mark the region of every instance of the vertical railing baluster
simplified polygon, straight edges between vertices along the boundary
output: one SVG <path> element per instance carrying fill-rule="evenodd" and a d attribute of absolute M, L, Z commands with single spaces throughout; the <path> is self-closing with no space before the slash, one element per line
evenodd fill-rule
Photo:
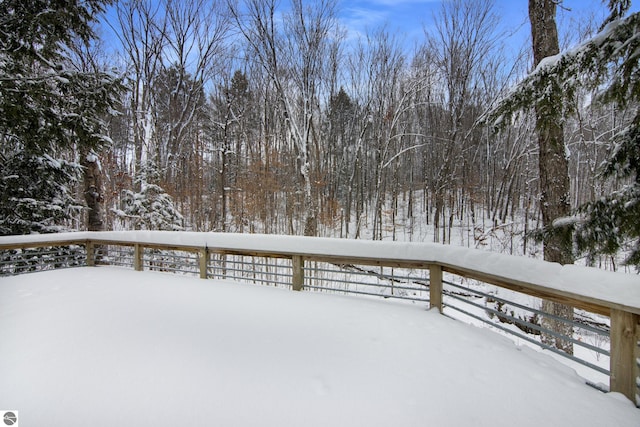
<path fill-rule="evenodd" d="M 636 360 L 638 351 L 638 340 L 640 325 L 640 316 L 635 314 L 616 309 L 611 309 L 611 327 L 610 332 L 611 336 L 610 379 L 610 390 L 613 392 L 618 392 L 623 394 L 633 402 L 637 404 L 636 397 L 637 389 L 638 365 Z"/>
<path fill-rule="evenodd" d="M 292 289 L 295 291 L 300 291 L 303 289 L 304 279 L 304 259 L 300 256 L 292 256 L 292 265 L 293 269 L 292 278 Z"/>
<path fill-rule="evenodd" d="M 200 278 L 203 279 L 207 279 L 208 277 L 209 252 L 207 247 L 200 249 L 199 254 L 199 264 Z"/>
<path fill-rule="evenodd" d="M 91 266 L 91 267 L 95 266 L 95 246 L 93 242 L 89 241 L 88 240 L 85 246 L 86 250 L 86 262 L 87 266 Z"/>
<path fill-rule="evenodd" d="M 144 248 L 143 246 L 139 244 L 135 244 L 134 247 L 134 257 L 133 262 L 135 271 L 143 271 L 143 256 Z"/>
<path fill-rule="evenodd" d="M 438 265 L 433 264 L 429 266 L 430 276 L 429 280 L 430 302 L 430 308 L 437 308 L 441 314 L 443 310 L 442 299 L 442 268 Z"/>

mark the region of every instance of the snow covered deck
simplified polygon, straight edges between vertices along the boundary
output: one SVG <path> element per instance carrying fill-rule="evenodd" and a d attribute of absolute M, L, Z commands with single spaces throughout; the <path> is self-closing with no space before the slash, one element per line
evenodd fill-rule
<path fill-rule="evenodd" d="M 619 393 L 604 394 L 590 387 L 570 369 L 544 354 L 514 344 L 494 333 L 457 322 L 421 307 L 353 297 L 303 292 L 106 267 L 55 271 L 0 278 L 0 403 L 5 410 L 18 410 L 23 425 L 80 426 L 163 426 L 186 425 L 261 426 L 436 426 L 640 425 L 640 411 Z"/>

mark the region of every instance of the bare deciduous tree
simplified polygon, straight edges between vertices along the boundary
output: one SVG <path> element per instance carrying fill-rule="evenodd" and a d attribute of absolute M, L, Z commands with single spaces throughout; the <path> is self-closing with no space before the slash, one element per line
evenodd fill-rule
<path fill-rule="evenodd" d="M 470 154 L 479 143 L 478 132 L 475 132 L 475 123 L 483 108 L 479 101 L 483 99 L 481 83 L 482 69 L 491 61 L 491 54 L 495 50 L 497 17 L 493 14 L 493 0 L 476 0 L 472 1 L 454 0 L 443 5 L 436 23 L 435 33 L 428 35 L 428 43 L 429 57 L 441 82 L 431 89 L 433 94 L 427 101 L 430 120 L 424 133 L 430 137 L 436 159 L 430 166 L 432 175 L 431 182 L 434 201 L 434 238 L 439 241 L 438 228 L 441 232 L 443 244 L 449 242 L 455 199 L 453 189 L 462 188 L 462 176 L 469 166 Z M 444 209 L 449 205 L 448 228 L 446 224 L 447 216 Z"/>
<path fill-rule="evenodd" d="M 162 13 L 161 4 L 148 0 L 128 0 L 117 3 L 116 10 L 117 22 L 112 24 L 123 48 L 123 53 L 127 68 L 127 83 L 129 87 L 129 117 L 131 124 L 132 142 L 135 155 L 132 175 L 139 171 L 142 163 L 151 148 L 153 137 L 153 83 L 160 69 L 165 41 L 166 22 Z"/>
<path fill-rule="evenodd" d="M 336 6 L 335 0 L 323 0 L 306 5 L 302 0 L 292 0 L 290 9 L 284 14 L 282 25 L 276 16 L 276 2 L 272 0 L 247 0 L 244 5 L 247 14 L 243 17 L 237 6 L 230 7 L 237 23 L 274 87 L 280 106 L 279 110 L 287 130 L 287 136 L 296 153 L 298 169 L 302 184 L 304 210 L 303 229 L 305 235 L 317 235 L 317 202 L 314 197 L 311 170 L 312 155 L 311 148 L 314 140 L 319 138 L 319 118 L 320 110 L 319 101 L 321 82 L 325 74 L 325 58 L 328 51 L 328 35 L 336 24 L 335 12 Z"/>

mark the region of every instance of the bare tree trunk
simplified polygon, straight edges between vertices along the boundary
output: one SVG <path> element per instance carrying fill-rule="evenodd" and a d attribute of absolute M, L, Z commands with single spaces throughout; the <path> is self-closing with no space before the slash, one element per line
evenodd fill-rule
<path fill-rule="evenodd" d="M 84 196 L 88 208 L 87 213 L 87 227 L 88 231 L 103 231 L 104 225 L 102 215 L 102 204 L 104 200 L 102 192 L 102 183 L 100 167 L 97 156 L 92 153 L 82 156 L 81 162 L 84 172 Z"/>
<path fill-rule="evenodd" d="M 100 164 L 96 155 L 92 153 L 88 154 L 82 153 L 80 162 L 83 169 L 84 195 L 87 206 L 87 231 L 104 231 L 103 212 L 102 205 L 104 201 Z M 97 246 L 94 249 L 95 260 L 99 260 L 106 255 L 105 251 L 107 247 Z"/>
<path fill-rule="evenodd" d="M 561 95 L 559 87 L 549 95 L 546 105 L 536 108 L 536 121 L 539 149 L 540 199 L 543 225 L 548 228 L 555 219 L 568 216 L 570 212 L 569 194 L 570 190 L 567 162 L 561 118 L 557 111 L 558 99 Z M 529 0 L 529 11 L 532 33 L 534 60 L 535 67 L 546 57 L 559 54 L 558 36 L 555 20 L 557 0 Z M 574 262 L 571 251 L 571 236 L 567 231 L 551 234 L 544 242 L 544 260 L 564 264 L 570 264 Z M 573 319 L 573 308 L 565 305 L 543 300 L 543 310 L 557 316 Z M 573 355 L 573 347 L 571 343 L 548 334 L 542 334 L 542 341 Z M 568 336 L 572 336 L 572 326 L 556 320 L 544 318 L 543 325 L 554 331 Z"/>
<path fill-rule="evenodd" d="M 131 93 L 130 106 L 131 124 L 134 148 L 134 169 L 132 176 L 139 172 L 147 154 L 152 150 L 151 143 L 153 136 L 152 104 L 153 104 L 151 89 L 153 80 L 158 72 L 161 61 L 161 53 L 164 48 L 165 21 L 159 17 L 158 11 L 150 2 L 144 1 L 120 2 L 116 5 L 117 24 L 118 28 L 117 33 L 128 61 L 131 72 L 129 76 Z M 134 184 L 134 191 L 141 191 L 140 182 Z"/>

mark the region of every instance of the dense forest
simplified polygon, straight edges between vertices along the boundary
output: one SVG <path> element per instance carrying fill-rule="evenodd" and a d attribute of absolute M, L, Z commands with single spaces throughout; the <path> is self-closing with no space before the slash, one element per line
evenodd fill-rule
<path fill-rule="evenodd" d="M 0 178 L 0 235 L 58 231 L 62 229 L 147 229 L 275 233 L 375 239 L 400 239 L 483 246 L 492 235 L 508 236 L 497 249 L 526 255 L 539 251 L 536 237 L 547 240 L 556 228 L 569 227 L 574 235 L 571 250 L 589 264 L 614 266 L 621 258 L 638 265 L 639 162 L 637 135 L 638 17 L 628 13 L 629 1 L 603 2 L 601 19 L 571 21 L 560 34 L 560 44 L 567 60 L 535 66 L 531 40 L 525 40 L 515 56 L 492 0 L 454 0 L 443 2 L 421 42 L 408 48 L 403 39 L 383 26 L 355 35 L 341 26 L 339 1 L 211 0 L 25 1 L 1 1 L 2 36 L 0 125 L 3 129 Z M 540 126 L 544 108 L 552 109 L 559 126 L 568 179 L 564 198 L 570 213 L 558 218 L 544 217 L 545 193 L 555 179 L 541 181 Z M 552 90 L 559 94 L 544 106 L 536 101 Z M 545 70 L 560 79 L 551 90 Z M 598 56 L 582 54 L 598 48 Z"/>

